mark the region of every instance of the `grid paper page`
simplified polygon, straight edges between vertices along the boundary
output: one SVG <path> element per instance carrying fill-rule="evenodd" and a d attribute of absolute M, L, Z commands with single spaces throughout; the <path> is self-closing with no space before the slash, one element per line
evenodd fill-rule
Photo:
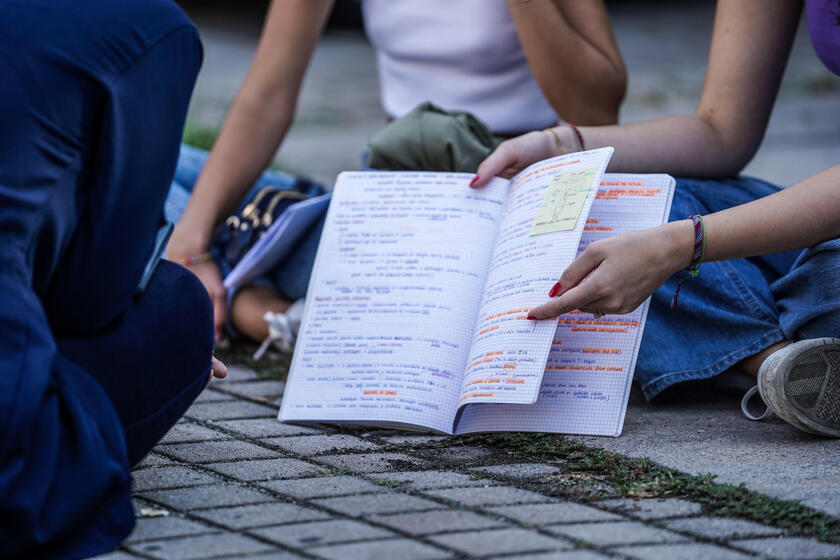
<path fill-rule="evenodd" d="M 536 402 L 554 331 L 554 322 L 526 320 L 528 311 L 543 299 L 562 272 L 575 257 L 589 209 L 595 197 L 597 186 L 612 153 L 612 147 L 560 156 L 534 164 L 512 179 L 482 296 L 459 403 L 463 405 L 482 402 L 527 404 Z M 574 196 L 565 196 L 573 190 Z M 535 224 L 539 233 L 534 234 Z"/>
<path fill-rule="evenodd" d="M 448 433 L 452 430 L 454 412 L 480 298 L 509 182 L 499 179 L 479 191 L 468 188 L 472 174 L 366 172 L 341 174 L 336 184 L 308 292 L 307 302 L 279 418 L 288 421 L 384 422 L 413 424 Z"/>
<path fill-rule="evenodd" d="M 466 406 L 457 427 L 457 433 L 488 431 L 527 431 L 618 436 L 623 425 L 632 378 L 641 340 L 649 303 L 647 299 L 636 311 L 625 315 L 608 315 L 598 319 L 589 314 L 576 312 L 559 317 L 537 402 L 532 406 L 487 404 Z M 667 221 L 675 182 L 668 175 L 625 175 L 605 174 L 590 212 L 579 248 L 580 253 L 593 241 L 624 232 L 655 227 Z"/>

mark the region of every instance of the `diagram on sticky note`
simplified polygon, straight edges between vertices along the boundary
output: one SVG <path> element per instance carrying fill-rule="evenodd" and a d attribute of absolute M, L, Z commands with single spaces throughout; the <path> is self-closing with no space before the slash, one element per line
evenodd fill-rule
<path fill-rule="evenodd" d="M 542 202 L 537 211 L 530 235 L 533 236 L 553 232 L 574 230 L 582 209 L 591 188 L 594 188 L 594 180 L 599 169 L 590 169 L 565 171 L 556 174 L 547 188 Z"/>

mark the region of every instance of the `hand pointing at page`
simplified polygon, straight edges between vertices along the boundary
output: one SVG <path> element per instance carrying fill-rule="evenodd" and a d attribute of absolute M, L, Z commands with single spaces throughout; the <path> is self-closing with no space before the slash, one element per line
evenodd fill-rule
<path fill-rule="evenodd" d="M 640 305 L 671 275 L 687 266 L 691 261 L 693 246 L 693 227 L 691 221 L 686 220 L 667 224 L 656 228 L 626 233 L 592 243 L 562 274 L 558 282 L 560 287 L 552 290 L 552 300 L 530 310 L 530 318 L 542 319 L 554 317 L 577 309 L 608 314 L 620 314 L 632 312 Z"/>

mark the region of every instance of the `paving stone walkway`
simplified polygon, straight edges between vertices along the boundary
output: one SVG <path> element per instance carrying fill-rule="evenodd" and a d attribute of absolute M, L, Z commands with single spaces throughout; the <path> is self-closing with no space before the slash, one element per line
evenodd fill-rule
<path fill-rule="evenodd" d="M 102 556 L 100 560 L 229 558 L 282 559 L 316 558 L 329 559 L 497 558 L 539 560 L 655 559 L 840 558 L 840 546 L 808 538 L 786 536 L 782 530 L 748 521 L 706 516 L 700 504 L 678 499 L 612 499 L 580 504 L 554 497 L 549 490 L 565 476 L 562 462 L 526 462 L 499 449 L 477 445 L 446 445 L 450 438 L 379 430 L 343 432 L 327 427 L 312 428 L 283 424 L 275 420 L 284 383 L 270 380 L 260 381 L 255 371 L 232 366 L 227 380 L 215 380 L 134 473 L 137 527 L 118 551 Z"/>

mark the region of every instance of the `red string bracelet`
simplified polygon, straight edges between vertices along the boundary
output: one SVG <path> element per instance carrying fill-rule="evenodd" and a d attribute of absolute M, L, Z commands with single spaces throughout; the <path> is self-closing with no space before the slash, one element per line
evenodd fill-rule
<path fill-rule="evenodd" d="M 580 147 L 580 151 L 585 151 L 585 145 L 584 140 L 582 134 L 577 126 L 571 123 L 566 123 L 574 132 L 579 142 Z"/>

